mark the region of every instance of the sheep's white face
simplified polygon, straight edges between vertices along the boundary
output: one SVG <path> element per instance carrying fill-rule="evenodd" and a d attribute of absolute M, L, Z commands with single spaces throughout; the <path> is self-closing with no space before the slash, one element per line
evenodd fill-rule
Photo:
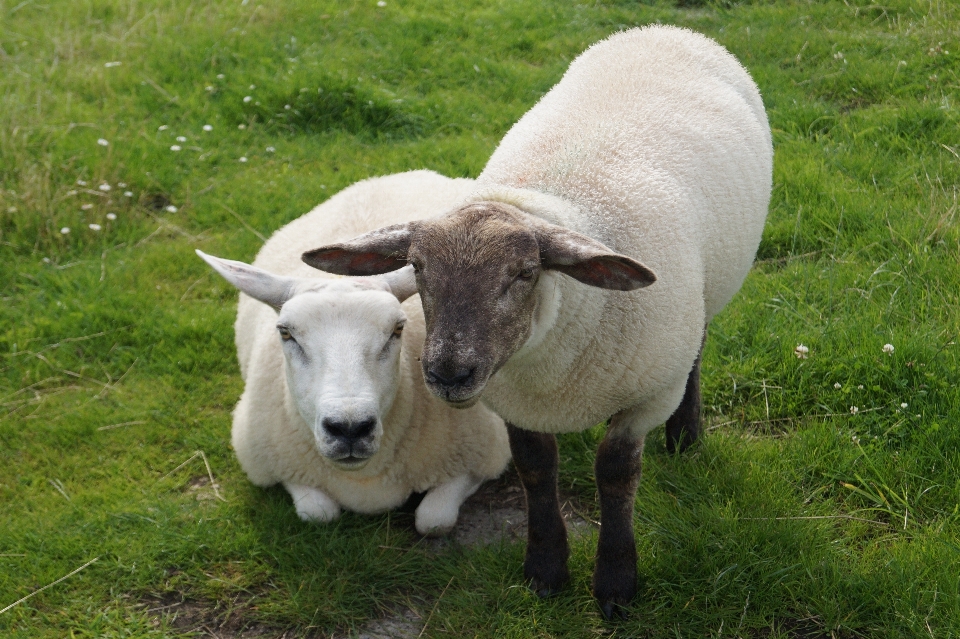
<path fill-rule="evenodd" d="M 382 419 L 389 411 L 398 390 L 401 335 L 406 318 L 396 297 L 388 292 L 364 289 L 344 281 L 331 284 L 319 291 L 297 294 L 282 306 L 277 324 L 278 339 L 282 345 L 286 366 L 287 384 L 301 416 L 313 430 L 319 452 L 342 468 L 359 469 L 378 451 L 383 431 Z"/>
<path fill-rule="evenodd" d="M 383 420 L 391 408 L 399 386 L 401 337 L 406 319 L 400 303 L 416 292 L 416 281 L 411 267 L 377 277 L 352 279 L 293 278 L 277 276 L 244 263 L 214 257 L 197 251 L 198 255 L 242 292 L 278 310 L 277 337 L 284 354 L 287 386 L 302 417 L 313 430 L 318 451 L 341 468 L 354 470 L 362 468 L 379 449 L 383 433 Z"/>

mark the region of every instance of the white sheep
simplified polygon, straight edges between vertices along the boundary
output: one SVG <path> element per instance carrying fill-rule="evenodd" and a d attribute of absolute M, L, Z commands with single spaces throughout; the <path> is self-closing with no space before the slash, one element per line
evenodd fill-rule
<path fill-rule="evenodd" d="M 556 499 L 556 433 L 583 430 L 610 418 L 608 433 L 598 450 L 595 468 L 601 507 L 601 525 L 593 587 L 604 615 L 621 614 L 636 591 L 636 553 L 631 519 L 644 439 L 649 430 L 666 421 L 668 448 L 683 448 L 698 436 L 700 419 L 699 369 L 706 326 L 739 289 L 751 266 L 761 235 L 771 192 L 772 148 L 769 127 L 759 92 L 748 73 L 728 51 L 706 37 L 682 28 L 654 26 L 619 33 L 591 47 L 574 61 L 560 82 L 507 133 L 480 176 L 471 202 L 438 219 L 396 225 L 305 254 L 305 262 L 338 273 L 373 274 L 374 256 L 405 257 L 415 268 L 428 326 L 422 365 L 430 389 L 453 405 L 470 406 L 480 398 L 507 421 L 513 455 L 527 493 L 529 528 L 525 574 L 539 593 L 548 594 L 568 581 L 566 536 Z"/>
<path fill-rule="evenodd" d="M 483 481 L 500 475 L 510 457 L 504 422 L 482 405 L 463 413 L 444 404 L 425 388 L 417 359 L 425 336 L 422 309 L 416 298 L 400 304 L 417 291 L 409 268 L 379 277 L 350 279 L 324 274 L 304 265 L 299 258 L 305 249 L 324 243 L 344 239 L 387 223 L 399 222 L 447 211 L 473 187 L 472 180 L 446 178 L 430 171 L 417 171 L 360 181 L 276 232 L 262 248 L 252 266 L 197 253 L 241 292 L 235 329 L 244 392 L 234 412 L 232 442 L 241 465 L 253 483 L 262 487 L 282 483 L 291 495 L 300 518 L 324 523 L 339 517 L 341 507 L 360 513 L 380 512 L 400 505 L 414 492 L 427 492 L 415 513 L 415 526 L 421 534 L 443 534 L 455 525 L 460 505 Z"/>

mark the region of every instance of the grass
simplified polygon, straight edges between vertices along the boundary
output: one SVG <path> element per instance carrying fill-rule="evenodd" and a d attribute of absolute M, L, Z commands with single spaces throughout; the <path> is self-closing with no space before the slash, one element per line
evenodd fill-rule
<path fill-rule="evenodd" d="M 422 636 L 583 637 L 598 635 L 665 637 L 960 637 L 960 361 L 960 234 L 956 204 L 960 173 L 960 8 L 946 1 L 607 2 L 365 2 L 0 1 L 0 512 L 0 608 L 99 558 L 83 570 L 0 615 L 0 634 L 11 637 L 160 637 L 178 634 L 169 620 L 145 612 L 173 596 L 296 633 L 346 632 L 394 608 L 409 607 L 430 621 Z M 522 544 L 425 552 L 404 515 L 345 516 L 330 527 L 299 523 L 284 492 L 249 486 L 229 447 L 230 411 L 241 390 L 231 339 L 235 292 L 210 275 L 193 248 L 249 261 L 266 235 L 359 178 L 426 166 L 451 176 L 476 176 L 504 132 L 558 79 L 569 62 L 589 44 L 619 29 L 658 21 L 688 26 L 717 38 L 745 63 L 761 87 L 774 132 L 776 151 L 774 198 L 756 266 L 738 297 L 712 325 L 704 363 L 704 397 L 710 430 L 695 452 L 668 457 L 659 432 L 648 445 L 637 507 L 641 589 L 628 622 L 604 624 L 588 592 L 596 535 L 573 541 L 571 586 L 559 597 L 540 602 L 521 585 Z M 564 488 L 595 504 L 591 464 L 600 430 L 561 438 Z M 202 450 L 225 501 L 214 498 L 202 457 Z"/>

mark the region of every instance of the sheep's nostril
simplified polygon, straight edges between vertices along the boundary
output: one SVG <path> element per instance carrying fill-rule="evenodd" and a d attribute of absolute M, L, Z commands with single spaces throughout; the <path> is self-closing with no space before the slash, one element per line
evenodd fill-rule
<path fill-rule="evenodd" d="M 322 419 L 322 425 L 325 431 L 330 435 L 334 437 L 352 441 L 369 436 L 373 431 L 377 422 L 376 418 L 371 417 L 358 421 L 338 421 L 328 418 Z"/>
<path fill-rule="evenodd" d="M 466 384 L 473 376 L 475 368 L 466 369 L 462 368 L 451 374 L 442 375 L 433 370 L 427 371 L 427 378 L 430 383 L 447 387 L 452 387 Z"/>
<path fill-rule="evenodd" d="M 369 436 L 373 431 L 376 425 L 376 418 L 369 418 L 353 425 L 351 436 L 352 437 L 357 439 Z"/>
<path fill-rule="evenodd" d="M 322 421 L 322 425 L 325 431 L 330 435 L 334 437 L 346 437 L 349 432 L 349 424 L 345 422 L 335 421 L 325 417 Z"/>

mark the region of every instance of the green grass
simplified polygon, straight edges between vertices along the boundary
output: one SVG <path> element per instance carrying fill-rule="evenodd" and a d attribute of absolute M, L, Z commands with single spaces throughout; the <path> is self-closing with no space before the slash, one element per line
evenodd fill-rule
<path fill-rule="evenodd" d="M 960 637 L 960 236 L 956 201 L 960 182 L 960 6 L 945 1 L 615 2 L 377 2 L 49 0 L 45 3 L 0 0 L 0 604 L 1 608 L 98 557 L 99 561 L 0 616 L 0 635 L 14 637 L 156 637 L 177 635 L 166 619 L 158 623 L 139 605 L 176 594 L 263 623 L 304 633 L 346 631 L 399 605 L 432 617 L 423 636 L 584 637 L 605 634 L 654 637 Z M 192 255 L 195 248 L 241 260 L 254 257 L 259 239 L 359 178 L 424 167 L 454 176 L 476 176 L 503 133 L 551 86 L 581 49 L 618 29 L 659 21 L 687 26 L 717 38 L 743 61 L 762 88 L 776 147 L 774 198 L 756 266 L 738 297 L 712 325 L 704 363 L 704 399 L 710 430 L 697 450 L 677 458 L 666 455 L 661 432 L 650 438 L 636 507 L 641 587 L 627 623 L 603 623 L 588 591 L 596 535 L 572 542 L 572 584 L 561 596 L 540 602 L 521 585 L 522 544 L 425 552 L 405 515 L 353 516 L 325 528 L 299 523 L 283 490 L 259 490 L 248 484 L 229 447 L 230 411 L 241 390 L 231 338 L 235 294 Z M 563 487 L 595 505 L 591 458 L 601 432 L 561 437 Z M 227 501 L 211 499 L 200 457 L 169 475 L 197 450 L 203 450 Z M 793 355 L 800 342 L 811 349 L 806 360 Z"/>

